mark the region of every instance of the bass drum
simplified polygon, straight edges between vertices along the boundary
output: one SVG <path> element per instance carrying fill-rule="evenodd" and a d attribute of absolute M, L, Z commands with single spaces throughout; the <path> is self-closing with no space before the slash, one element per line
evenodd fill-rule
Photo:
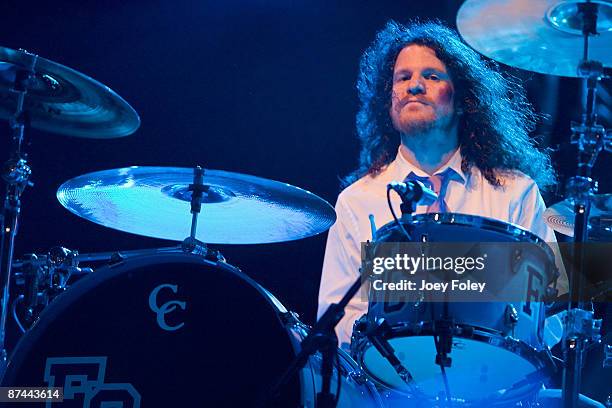
<path fill-rule="evenodd" d="M 12 355 L 1 386 L 64 387 L 64 402 L 46 406 L 77 407 L 230 407 L 265 405 L 289 407 L 313 407 L 320 385 L 320 355 L 315 355 L 273 403 L 264 399 L 269 389 L 294 358 L 306 328 L 268 292 L 236 268 L 223 262 L 212 262 L 197 256 L 178 252 L 161 254 L 152 251 L 97 270 L 71 287 L 48 306 L 34 326 L 21 340 Z M 336 391 L 338 374 L 341 387 L 339 407 L 379 407 L 380 400 L 375 388 L 364 376 L 351 358 L 340 350 L 338 366 L 340 373 L 335 369 L 332 390 Z"/>

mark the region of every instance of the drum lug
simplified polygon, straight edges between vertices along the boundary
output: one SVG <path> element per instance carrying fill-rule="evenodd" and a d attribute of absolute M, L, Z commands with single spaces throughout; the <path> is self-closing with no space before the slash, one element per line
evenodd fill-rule
<path fill-rule="evenodd" d="M 544 290 L 546 290 L 545 297 L 545 301 L 551 301 L 555 299 L 558 295 L 558 293 L 559 291 L 555 288 L 549 286 Z M 558 276 L 559 275 L 557 271 L 557 278 Z"/>
<path fill-rule="evenodd" d="M 514 335 L 514 329 L 519 320 L 519 315 L 517 309 L 511 304 L 507 304 L 505 311 L 505 324 L 512 332 L 513 337 Z M 506 336 L 509 333 L 505 333 Z"/>
<path fill-rule="evenodd" d="M 125 261 L 126 257 L 120 252 L 116 252 L 111 255 L 109 260 L 108 261 L 108 266 L 115 266 L 121 264 Z"/>
<path fill-rule="evenodd" d="M 347 377 L 352 380 L 359 385 L 363 385 L 367 383 L 368 379 L 364 372 L 360 370 L 351 370 L 351 371 L 347 373 Z"/>
<path fill-rule="evenodd" d="M 522 257 L 522 250 L 517 248 L 513 252 L 511 260 L 511 269 L 512 273 L 516 274 L 521 271 L 520 270 Z"/>
<path fill-rule="evenodd" d="M 606 344 L 604 346 L 604 355 L 603 364 L 602 364 L 604 368 L 608 368 L 612 367 L 612 345 Z"/>
<path fill-rule="evenodd" d="M 299 319 L 299 315 L 295 312 L 289 311 L 280 314 L 280 318 L 282 322 L 285 326 L 294 327 L 303 325 Z"/>

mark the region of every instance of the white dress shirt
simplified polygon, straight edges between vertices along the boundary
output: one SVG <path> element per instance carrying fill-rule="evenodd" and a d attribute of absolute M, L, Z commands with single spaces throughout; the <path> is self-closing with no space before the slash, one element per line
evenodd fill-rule
<path fill-rule="evenodd" d="M 339 194 L 336 205 L 337 221 L 329 231 L 324 260 L 319 294 L 318 317 L 333 303 L 338 302 L 358 276 L 361 263 L 361 243 L 372 239 L 369 215 L 373 215 L 378 229 L 393 220 L 386 199 L 387 184 L 393 181 L 403 181 L 412 171 L 416 176 L 430 176 L 406 160 L 398 149 L 397 158 L 375 177 L 367 175 L 349 186 Z M 556 242 L 553 230 L 544 223 L 543 213 L 545 205 L 535 182 L 523 173 L 516 171 L 504 174 L 501 187 L 494 187 L 474 165 L 468 175 L 461 170 L 462 157 L 459 148 L 444 166 L 439 168 L 434 174 L 440 174 L 450 168 L 452 175 L 449 179 L 444 198 L 449 212 L 468 214 L 492 218 L 518 225 L 534 233 L 549 243 Z M 340 345 L 346 346 L 350 341 L 354 321 L 366 313 L 368 305 L 358 293 L 348 305 L 345 316 L 336 328 Z M 392 202 L 396 214 L 400 214 L 400 198 L 393 193 Z M 558 282 L 557 287 L 562 293 L 567 291 L 567 278 Z M 417 206 L 416 214 L 425 213 L 427 206 Z"/>

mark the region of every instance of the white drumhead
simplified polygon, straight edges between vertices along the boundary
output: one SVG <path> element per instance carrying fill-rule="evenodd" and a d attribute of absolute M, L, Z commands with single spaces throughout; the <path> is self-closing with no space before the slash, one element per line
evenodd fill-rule
<path fill-rule="evenodd" d="M 533 364 L 524 358 L 506 349 L 479 341 L 454 337 L 452 350 L 449 355 L 452 359 L 451 367 L 445 369 L 452 398 L 473 401 L 493 396 L 502 392 L 538 369 Z M 395 354 L 411 374 L 421 392 L 431 398 L 440 397 L 445 399 L 445 389 L 440 367 L 435 364 L 436 349 L 432 336 L 412 336 L 390 339 L 389 342 L 395 350 Z M 364 368 L 377 380 L 394 389 L 411 392 L 386 359 L 385 360 L 373 346 L 365 351 L 363 358 Z"/>

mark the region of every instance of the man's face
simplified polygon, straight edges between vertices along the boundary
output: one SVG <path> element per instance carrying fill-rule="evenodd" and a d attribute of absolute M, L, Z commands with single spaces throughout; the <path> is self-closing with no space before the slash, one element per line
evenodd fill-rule
<path fill-rule="evenodd" d="M 390 113 L 391 119 L 395 129 L 404 134 L 410 134 L 438 127 L 443 128 L 448 126 L 454 121 L 454 86 L 446 67 L 430 47 L 412 44 L 402 49 L 395 62 L 393 78 L 392 99 Z"/>

